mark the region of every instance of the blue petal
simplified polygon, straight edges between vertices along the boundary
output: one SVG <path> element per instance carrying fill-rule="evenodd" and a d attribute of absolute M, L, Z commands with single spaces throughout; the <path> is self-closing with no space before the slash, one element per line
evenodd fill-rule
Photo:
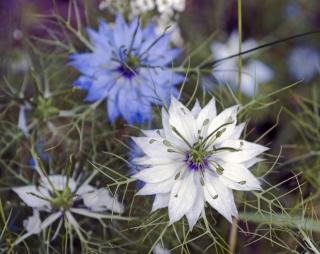
<path fill-rule="evenodd" d="M 75 86 L 83 90 L 87 90 L 91 87 L 92 83 L 92 78 L 90 78 L 86 76 L 81 76 L 74 82 L 74 86 Z"/>
<path fill-rule="evenodd" d="M 110 77 L 106 75 L 103 76 L 99 76 L 97 79 L 93 80 L 92 84 L 85 99 L 87 101 L 93 101 L 100 100 L 106 97 L 108 94 L 110 90 L 110 87 L 114 85 L 117 81 L 111 77 Z"/>
<path fill-rule="evenodd" d="M 110 45 L 108 41 L 105 36 L 102 35 L 98 32 L 97 32 L 90 28 L 87 28 L 86 30 L 90 40 L 92 43 L 94 47 L 94 48 L 98 48 L 106 50 L 110 48 Z"/>
<path fill-rule="evenodd" d="M 120 114 L 120 112 L 118 108 L 118 97 L 119 87 L 117 86 L 115 86 L 110 92 L 108 96 L 107 103 L 107 108 L 109 120 L 112 122 L 110 123 L 114 123 L 119 116 Z"/>
<path fill-rule="evenodd" d="M 105 50 L 99 50 L 99 49 L 95 51 L 97 52 L 92 53 L 72 54 L 68 57 L 72 60 L 68 63 L 75 68 L 80 72 L 88 76 L 93 76 L 97 71 L 102 69 L 109 64 L 111 56 L 110 52 Z"/>
<path fill-rule="evenodd" d="M 129 45 L 131 40 L 128 39 L 129 30 L 128 26 L 121 15 L 117 15 L 114 30 L 113 35 L 114 43 L 118 50 L 122 50 L 124 48 L 128 49 Z"/>

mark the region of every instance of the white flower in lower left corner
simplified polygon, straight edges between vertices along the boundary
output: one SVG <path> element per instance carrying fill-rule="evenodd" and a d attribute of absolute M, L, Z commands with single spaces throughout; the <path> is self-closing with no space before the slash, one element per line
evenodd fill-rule
<path fill-rule="evenodd" d="M 28 237 L 34 234 L 38 234 L 58 220 L 58 225 L 55 236 L 61 228 L 63 221 L 75 231 L 80 238 L 83 238 L 82 229 L 77 221 L 74 217 L 74 214 L 85 216 L 97 219 L 106 219 L 110 218 L 119 219 L 126 219 L 112 214 L 100 213 L 108 210 L 117 213 L 122 213 L 124 209 L 123 205 L 116 200 L 105 188 L 96 188 L 89 184 L 88 180 L 82 183 L 71 177 L 60 175 L 53 175 L 49 176 L 40 176 L 39 186 L 31 185 L 13 188 L 13 190 L 23 201 L 26 205 L 33 208 L 33 215 L 26 219 L 23 223 L 26 233 L 16 240 L 15 245 L 21 242 Z M 47 215 L 43 221 L 40 219 L 40 211 Z"/>

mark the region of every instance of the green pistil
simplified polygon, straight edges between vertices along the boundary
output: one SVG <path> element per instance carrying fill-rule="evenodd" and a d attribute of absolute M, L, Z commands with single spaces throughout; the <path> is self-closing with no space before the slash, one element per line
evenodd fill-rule
<path fill-rule="evenodd" d="M 139 58 L 134 56 L 131 54 L 130 53 L 127 57 L 127 58 L 125 62 L 125 66 L 129 71 L 133 72 L 139 67 L 140 63 Z"/>
<path fill-rule="evenodd" d="M 73 196 L 71 191 L 69 187 L 67 187 L 61 192 L 55 192 L 55 196 L 51 201 L 51 206 L 55 208 L 62 208 L 65 210 L 69 209 L 72 205 L 73 202 L 72 199 Z"/>
<path fill-rule="evenodd" d="M 198 164 L 202 164 L 204 162 L 204 158 L 207 157 L 208 153 L 207 152 L 202 150 L 198 150 L 192 149 L 189 153 L 189 160 L 193 162 L 194 163 Z"/>

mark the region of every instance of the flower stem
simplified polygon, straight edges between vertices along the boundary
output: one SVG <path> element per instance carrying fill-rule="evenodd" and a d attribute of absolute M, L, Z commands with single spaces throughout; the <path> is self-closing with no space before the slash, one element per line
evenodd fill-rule
<path fill-rule="evenodd" d="M 237 231 L 238 223 L 238 219 L 234 218 L 233 218 L 231 231 L 229 237 L 229 249 L 231 254 L 235 253 L 237 242 Z"/>
<path fill-rule="evenodd" d="M 242 0 L 238 0 L 237 4 L 238 6 L 238 23 L 239 47 L 239 52 L 238 64 L 239 70 L 238 74 L 239 90 L 239 99 L 240 103 L 241 101 L 242 92 L 241 94 L 242 79 L 242 66 L 243 68 L 242 60 L 242 56 L 240 53 L 241 51 L 242 53 Z"/>

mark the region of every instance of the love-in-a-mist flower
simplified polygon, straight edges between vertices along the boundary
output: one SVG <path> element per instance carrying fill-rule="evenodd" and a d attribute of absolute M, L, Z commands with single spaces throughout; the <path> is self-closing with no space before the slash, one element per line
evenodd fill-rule
<path fill-rule="evenodd" d="M 168 113 L 162 109 L 162 119 L 163 129 L 144 131 L 145 137 L 133 137 L 133 139 L 145 153 L 144 157 L 135 160 L 135 164 L 147 166 L 132 177 L 145 182 L 144 187 L 136 194 L 141 195 L 155 195 L 152 211 L 168 206 L 170 224 L 180 220 L 185 214 L 192 230 L 204 208 L 204 203 L 207 202 L 221 214 L 230 221 L 237 216 L 237 209 L 234 201 L 232 189 L 242 191 L 257 190 L 261 189 L 259 181 L 248 169 L 260 160 L 257 156 L 269 148 L 243 140 L 240 136 L 245 126 L 245 122 L 237 125 L 237 114 L 239 106 L 227 108 L 217 115 L 214 98 L 202 109 L 197 102 L 191 111 L 173 97 Z"/>
<path fill-rule="evenodd" d="M 290 53 L 287 60 L 289 72 L 293 79 L 298 80 L 302 80 L 308 82 L 318 74 L 320 73 L 320 54 L 314 48 L 305 46 L 301 46 L 293 49 Z"/>
<path fill-rule="evenodd" d="M 102 213 L 108 210 L 117 213 L 122 213 L 124 209 L 122 204 L 112 197 L 109 192 L 104 188 L 96 188 L 89 184 L 90 177 L 82 183 L 74 178 L 69 178 L 63 175 L 52 175 L 48 176 L 40 176 L 39 185 L 30 185 L 12 188 L 27 206 L 33 208 L 33 215 L 24 221 L 24 225 L 26 233 L 16 240 L 15 245 L 19 243 L 28 237 L 34 234 L 38 234 L 58 220 L 58 225 L 53 238 L 58 234 L 63 222 L 75 230 L 79 237 L 83 239 L 82 229 L 73 214 L 84 216 L 96 219 L 112 218 L 117 219 L 121 219 L 121 217 L 110 214 Z M 42 221 L 40 217 L 40 211 L 46 218 Z"/>
<path fill-rule="evenodd" d="M 92 52 L 76 54 L 71 55 L 71 65 L 83 74 L 75 81 L 75 86 L 88 92 L 86 99 L 88 101 L 106 100 L 109 118 L 113 123 L 120 115 L 129 123 L 142 123 L 151 119 L 152 104 L 160 105 L 176 92 L 175 86 L 183 80 L 183 76 L 172 71 L 170 67 L 173 61 L 179 53 L 180 49 L 171 49 L 169 46 L 171 36 L 170 32 L 159 37 L 155 34 L 155 26 L 152 22 L 143 29 L 138 19 L 128 24 L 124 20 L 122 16 L 118 15 L 115 22 L 114 27 L 110 27 L 104 21 L 100 21 L 98 33 L 88 27 L 87 31 L 93 47 Z"/>
<path fill-rule="evenodd" d="M 256 94 L 259 90 L 260 84 L 269 82 L 273 77 L 273 73 L 272 69 L 262 62 L 257 60 L 248 59 L 249 55 L 244 53 L 241 58 L 246 61 L 244 62 L 241 74 L 241 90 L 244 95 L 251 97 Z M 220 62 L 214 67 L 213 72 L 213 76 L 221 83 L 226 83 L 232 87 L 237 88 L 239 84 L 239 72 L 238 57 L 234 57 Z M 214 42 L 211 47 L 212 52 L 214 60 L 220 59 L 239 53 L 239 37 L 237 32 L 233 32 L 226 43 Z M 257 44 L 255 40 L 250 39 L 242 42 L 242 52 L 253 48 L 257 46 Z"/>

